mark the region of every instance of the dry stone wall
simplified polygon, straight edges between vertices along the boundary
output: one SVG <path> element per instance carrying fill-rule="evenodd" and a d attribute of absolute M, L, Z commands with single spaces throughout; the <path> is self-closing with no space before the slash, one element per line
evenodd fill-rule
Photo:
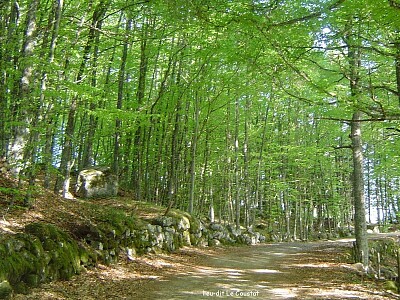
<path fill-rule="evenodd" d="M 236 244 L 244 244 L 251 245 L 264 242 L 265 238 L 262 234 L 249 230 L 238 230 L 231 226 L 226 226 L 216 223 L 207 224 L 185 213 L 172 212 L 171 215 L 158 217 L 148 220 L 133 220 L 123 214 L 110 214 L 106 220 L 77 225 L 67 233 L 53 225 L 44 223 L 34 223 L 26 226 L 24 232 L 12 235 L 0 235 L 0 299 L 8 299 L 12 293 L 26 293 L 30 287 L 35 287 L 43 283 L 61 279 L 65 280 L 87 268 L 94 267 L 98 262 L 107 263 L 115 263 L 121 255 L 125 255 L 129 260 L 133 260 L 139 255 L 149 253 L 172 252 L 184 246 L 212 246 Z"/>

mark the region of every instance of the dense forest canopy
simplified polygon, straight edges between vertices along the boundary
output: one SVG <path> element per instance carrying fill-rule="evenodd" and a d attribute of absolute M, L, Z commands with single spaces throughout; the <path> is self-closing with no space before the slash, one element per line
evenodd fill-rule
<path fill-rule="evenodd" d="M 385 224 L 399 221 L 400 149 L 400 1 L 348 0 L 250 0 L 210 1 L 106 0 L 64 1 L 22 0 L 0 2 L 0 155 L 7 158 L 15 174 L 29 183 L 26 201 L 28 205 L 36 177 L 43 176 L 43 185 L 67 196 L 73 189 L 73 174 L 84 168 L 95 165 L 109 165 L 118 176 L 121 189 L 133 191 L 136 199 L 175 207 L 228 222 L 250 227 L 258 217 L 281 239 L 299 238 L 306 239 L 315 233 L 332 232 L 355 222 L 359 234 L 365 232 L 365 209 L 367 221 Z"/>

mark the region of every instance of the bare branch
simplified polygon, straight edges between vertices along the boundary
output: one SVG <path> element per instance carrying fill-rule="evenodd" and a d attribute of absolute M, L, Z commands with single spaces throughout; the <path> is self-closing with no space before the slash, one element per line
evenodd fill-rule
<path fill-rule="evenodd" d="M 346 149 L 350 149 L 353 147 L 350 145 L 343 145 L 339 146 L 333 146 L 334 151 L 335 150 Z"/>

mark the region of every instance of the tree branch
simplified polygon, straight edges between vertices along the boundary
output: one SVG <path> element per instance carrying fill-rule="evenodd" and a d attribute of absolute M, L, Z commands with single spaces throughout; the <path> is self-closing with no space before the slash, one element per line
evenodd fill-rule
<path fill-rule="evenodd" d="M 400 115 L 391 115 L 393 116 L 378 117 L 374 118 L 364 119 L 355 120 L 342 118 L 326 117 L 317 117 L 314 119 L 321 120 L 325 120 L 338 121 L 350 124 L 350 123 L 357 122 L 355 123 L 366 122 L 379 122 L 395 120 L 400 120 Z"/>
<path fill-rule="evenodd" d="M 400 3 L 399 3 L 394 0 L 388 0 L 391 7 L 392 6 L 393 8 L 400 9 Z"/>
<path fill-rule="evenodd" d="M 326 10 L 321 10 L 310 14 L 305 16 L 300 17 L 285 21 L 269 25 L 268 29 L 272 27 L 279 27 L 283 26 L 294 25 L 294 24 L 310 20 L 318 17 L 322 15 L 325 11 Z M 332 4 L 325 9 L 328 10 L 332 10 L 340 6 L 341 4 L 345 2 L 345 0 L 338 0 Z"/>
<path fill-rule="evenodd" d="M 335 150 L 346 149 L 350 149 L 353 147 L 350 145 L 343 145 L 339 146 L 333 146 L 334 151 Z"/>
<path fill-rule="evenodd" d="M 388 86 L 384 85 L 380 85 L 382 86 L 373 86 L 374 89 L 383 89 L 390 92 L 391 93 L 397 96 L 400 96 L 400 92 L 397 91 L 393 89 Z"/>

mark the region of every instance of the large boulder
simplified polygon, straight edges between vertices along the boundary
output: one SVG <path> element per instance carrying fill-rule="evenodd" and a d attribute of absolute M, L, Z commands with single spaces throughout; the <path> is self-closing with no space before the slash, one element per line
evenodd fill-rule
<path fill-rule="evenodd" d="M 112 197 L 117 195 L 118 191 L 118 180 L 117 176 L 113 174 L 110 167 L 91 167 L 93 168 L 88 168 L 81 171 L 79 173 L 76 186 L 76 194 L 80 197 L 89 198 Z"/>

